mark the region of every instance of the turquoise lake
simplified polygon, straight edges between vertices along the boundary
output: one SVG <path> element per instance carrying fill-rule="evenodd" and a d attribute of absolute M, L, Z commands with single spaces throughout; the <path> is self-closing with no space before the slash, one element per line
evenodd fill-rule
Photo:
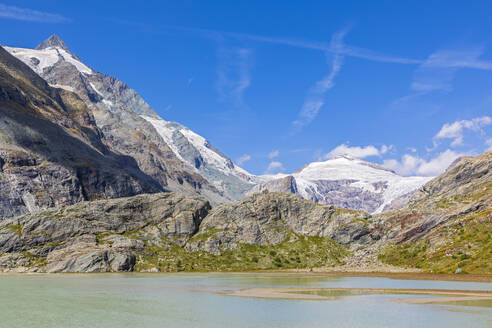
<path fill-rule="evenodd" d="M 411 304 L 392 302 L 393 298 L 416 297 L 397 295 L 361 295 L 345 297 L 327 301 L 249 298 L 221 295 L 213 291 L 258 287 L 295 287 L 392 288 L 481 290 L 492 290 L 492 283 L 402 280 L 384 278 L 332 276 L 312 276 L 301 274 L 246 273 L 242 274 L 60 274 L 44 275 L 6 274 L 0 275 L 0 327 L 194 327 L 394 327 L 492 327 L 492 308 L 488 306 L 453 304 Z"/>

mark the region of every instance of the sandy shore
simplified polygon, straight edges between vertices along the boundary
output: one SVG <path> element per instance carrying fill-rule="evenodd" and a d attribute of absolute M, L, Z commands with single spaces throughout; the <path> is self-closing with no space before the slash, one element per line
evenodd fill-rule
<path fill-rule="evenodd" d="M 81 273 L 54 273 L 32 272 L 17 272 L 13 271 L 7 272 L 0 272 L 0 275 L 14 275 L 18 274 L 37 275 L 47 275 L 69 274 L 73 275 L 82 274 L 103 274 L 114 275 L 123 274 L 130 275 L 134 274 L 157 275 L 176 275 L 217 274 L 262 274 L 264 278 L 271 277 L 286 277 L 286 274 L 295 274 L 296 277 L 315 278 L 335 276 L 346 277 L 379 277 L 392 279 L 411 280 L 429 280 L 452 281 L 460 281 L 479 282 L 492 283 L 492 274 L 483 275 L 471 274 L 440 274 L 424 273 L 420 271 L 410 270 L 389 271 L 383 270 L 378 271 L 377 269 L 368 271 L 363 269 L 353 271 L 349 269 L 345 272 L 341 268 L 334 270 L 330 268 L 319 268 L 315 269 L 272 270 L 244 271 L 202 271 L 180 272 L 133 272 Z"/>
<path fill-rule="evenodd" d="M 411 280 L 430 280 L 453 281 L 486 282 L 492 284 L 492 274 L 483 275 L 473 274 L 442 274 L 424 273 L 420 271 L 366 271 L 362 270 L 356 271 L 346 270 L 348 271 L 324 269 L 320 268 L 321 269 L 307 270 L 302 270 L 282 271 L 280 272 L 303 273 L 309 273 L 318 276 L 330 276 L 373 277 L 380 277 L 392 279 Z"/>
<path fill-rule="evenodd" d="M 348 294 L 344 296 L 334 296 L 337 297 L 350 297 L 351 295 L 389 294 L 393 295 L 397 294 L 410 295 L 421 295 L 440 296 L 438 297 L 412 298 L 402 298 L 391 301 L 406 303 L 419 304 L 442 303 L 457 301 L 492 300 L 492 291 L 456 290 L 428 289 L 386 289 L 364 288 L 250 288 L 245 289 L 217 292 L 223 295 L 231 296 L 246 297 L 281 299 L 316 300 L 330 300 L 334 298 L 333 296 L 327 296 L 315 294 L 319 292 L 344 292 Z"/>

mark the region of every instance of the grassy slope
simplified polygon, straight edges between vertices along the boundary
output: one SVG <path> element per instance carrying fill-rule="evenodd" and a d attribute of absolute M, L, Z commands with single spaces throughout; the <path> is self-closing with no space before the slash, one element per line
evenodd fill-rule
<path fill-rule="evenodd" d="M 135 269 L 139 271 L 145 269 L 157 267 L 163 272 L 184 271 L 238 271 L 299 268 L 310 268 L 323 266 L 329 263 L 334 265 L 343 263 L 342 259 L 349 253 L 329 238 L 301 236 L 291 233 L 283 242 L 277 245 L 259 246 L 242 244 L 236 249 L 223 252 L 219 256 L 204 251 L 190 252 L 172 243 L 163 242 L 166 246 L 148 246 L 143 253 L 139 255 Z"/>
<path fill-rule="evenodd" d="M 454 273 L 459 267 L 464 273 L 487 274 L 492 274 L 492 209 L 490 199 L 492 199 L 492 181 L 477 187 L 472 193 L 465 195 L 456 195 L 452 197 L 442 198 L 434 203 L 436 208 L 441 211 L 448 211 L 452 210 L 461 204 L 469 204 L 481 201 L 485 203 L 480 209 L 456 217 L 448 224 L 430 233 L 423 239 L 417 242 L 387 246 L 379 255 L 379 259 L 386 263 L 398 266 L 421 268 L 425 271 L 436 273 Z"/>

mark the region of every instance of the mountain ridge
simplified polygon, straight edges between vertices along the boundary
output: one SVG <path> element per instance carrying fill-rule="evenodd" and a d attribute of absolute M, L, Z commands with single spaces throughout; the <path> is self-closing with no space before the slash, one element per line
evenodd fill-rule
<path fill-rule="evenodd" d="M 1 159 L 0 182 L 0 217 L 3 218 L 54 206 L 68 205 L 85 200 L 129 196 L 144 192 L 164 191 L 154 181 L 140 170 L 133 159 L 113 152 L 103 144 L 101 132 L 96 125 L 90 112 L 81 99 L 71 92 L 51 87 L 25 64 L 0 47 L 0 155 Z"/>
<path fill-rule="evenodd" d="M 0 222 L 0 272 L 109 272 L 132 271 L 149 272 L 305 269 L 356 271 L 383 268 L 382 263 L 394 265 L 393 270 L 413 270 L 438 273 L 451 273 L 455 272 L 491 274 L 492 190 L 492 151 L 472 158 L 465 159 L 425 185 L 422 189 L 430 192 L 414 196 L 413 202 L 401 209 L 375 215 L 353 210 L 341 209 L 302 199 L 291 193 L 256 193 L 239 202 L 212 207 L 202 196 L 184 196 L 177 193 L 160 193 L 101 201 L 84 202 L 67 207 L 46 209 L 37 213 L 23 215 Z"/>
<path fill-rule="evenodd" d="M 312 200 L 326 204 L 332 204 L 340 207 L 364 210 L 370 213 L 379 213 L 391 207 L 392 202 L 401 197 L 408 197 L 407 194 L 414 192 L 433 177 L 407 177 L 399 176 L 395 172 L 377 164 L 346 156 L 340 156 L 324 161 L 308 163 L 291 175 L 281 175 L 255 186 L 249 193 L 265 190 L 281 192 L 292 192 L 303 198 Z"/>
<path fill-rule="evenodd" d="M 409 181 L 415 179 L 422 181 L 411 184 L 412 188 L 403 188 L 397 195 L 398 200 L 388 198 L 386 194 L 395 186 L 385 177 L 364 184 L 364 179 L 348 175 L 323 177 L 323 169 L 317 173 L 321 178 L 304 177 L 306 171 L 324 162 L 312 162 L 292 174 L 292 178 L 283 182 L 277 179 L 285 179 L 286 175 L 253 175 L 236 165 L 226 156 L 206 139 L 181 124 L 164 120 L 132 89 L 122 81 L 95 71 L 70 52 L 64 41 L 58 35 L 53 35 L 35 49 L 15 48 L 5 47 L 8 51 L 23 61 L 52 86 L 74 92 L 81 98 L 90 109 L 96 124 L 102 134 L 102 141 L 109 148 L 123 155 L 133 157 L 142 171 L 153 178 L 164 189 L 192 194 L 204 195 L 215 204 L 240 200 L 249 194 L 260 191 L 266 188 L 272 191 L 291 191 L 304 198 L 347 208 L 358 209 L 373 213 L 403 205 L 408 200 L 408 195 L 425 182 L 423 178 L 404 178 Z M 367 166 L 370 173 L 371 169 L 392 172 L 376 164 L 362 161 L 359 166 Z M 348 164 L 359 160 L 342 155 L 337 159 L 346 159 Z"/>
<path fill-rule="evenodd" d="M 132 89 L 123 82 L 117 79 L 94 71 L 80 61 L 75 62 L 63 55 L 63 49 L 57 47 L 58 43 L 67 46 L 58 36 L 46 42 L 44 49 L 37 50 L 18 48 L 7 48 L 12 54 L 17 56 L 32 68 L 53 86 L 64 88 L 78 94 L 91 109 L 97 124 L 104 136 L 103 141 L 111 148 L 123 154 L 134 157 L 143 171 L 151 176 L 160 183 L 163 188 L 181 192 L 203 194 L 214 203 L 228 201 L 237 200 L 242 192 L 228 191 L 238 185 L 242 185 L 241 190 L 249 189 L 250 183 L 237 174 L 230 184 L 224 186 L 212 175 L 205 174 L 195 167 L 193 163 L 203 161 L 201 153 L 193 144 L 188 142 L 183 147 L 196 155 L 189 161 L 184 161 L 179 158 L 179 152 L 173 151 L 157 132 L 154 126 L 141 117 L 158 117 L 151 107 Z M 208 165 L 209 169 L 220 175 L 220 169 L 215 170 L 214 165 Z M 61 57 L 53 58 L 51 52 L 62 53 Z M 38 58 L 39 63 L 33 62 L 32 58 Z M 223 174 L 223 180 L 227 178 L 227 174 Z M 127 131 L 134 131 L 129 136 Z"/>

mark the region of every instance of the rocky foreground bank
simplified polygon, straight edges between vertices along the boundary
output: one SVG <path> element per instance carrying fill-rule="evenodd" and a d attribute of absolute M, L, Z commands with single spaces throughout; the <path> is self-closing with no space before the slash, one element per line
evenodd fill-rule
<path fill-rule="evenodd" d="M 176 193 L 159 193 L 109 200 L 86 202 L 67 207 L 44 210 L 34 214 L 24 215 L 0 222 L 0 271 L 48 272 L 104 272 L 129 271 L 236 270 L 307 267 L 342 263 L 347 251 L 342 245 L 368 243 L 372 238 L 367 227 L 368 216 L 361 212 L 336 209 L 330 206 L 322 206 L 310 201 L 303 200 L 293 195 L 268 193 L 256 194 L 239 203 L 220 206 L 212 210 L 208 200 L 197 196 L 186 196 Z"/>

